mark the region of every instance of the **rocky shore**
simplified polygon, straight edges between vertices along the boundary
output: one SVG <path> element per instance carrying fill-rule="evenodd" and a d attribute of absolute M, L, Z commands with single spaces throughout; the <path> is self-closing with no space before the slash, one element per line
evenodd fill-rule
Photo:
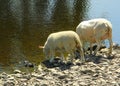
<path fill-rule="evenodd" d="M 104 48 L 100 50 L 97 56 L 88 55 L 84 56 L 86 57 L 86 61 L 83 65 L 78 59 L 73 62 L 75 63 L 66 63 L 66 64 L 62 62 L 58 59 L 57 58 L 53 64 L 52 62 L 52 64 L 47 61 L 43 62 L 42 64 L 37 66 L 37 69 L 30 73 L 23 72 L 19 70 L 13 70 L 15 71 L 11 74 L 8 74 L 4 72 L 0 74 L 0 86 L 120 86 L 120 48 L 116 43 L 113 48 L 113 51 L 111 56 L 107 56 L 108 50 L 107 48 Z M 46 66 L 41 66 L 43 64 Z"/>

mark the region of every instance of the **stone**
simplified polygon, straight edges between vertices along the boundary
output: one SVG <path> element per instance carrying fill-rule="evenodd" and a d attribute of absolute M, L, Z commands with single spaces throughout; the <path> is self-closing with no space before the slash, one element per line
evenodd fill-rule
<path fill-rule="evenodd" d="M 84 82 L 80 82 L 79 85 L 83 86 L 87 86 L 88 85 Z"/>
<path fill-rule="evenodd" d="M 64 79 L 68 76 L 64 75 L 62 75 L 57 78 L 61 79 Z"/>
<path fill-rule="evenodd" d="M 19 86 L 27 86 L 29 85 L 25 82 L 22 83 L 21 82 Z"/>
<path fill-rule="evenodd" d="M 109 51 L 109 49 L 107 48 L 105 48 L 100 50 L 102 51 L 100 52 L 105 53 Z"/>
<path fill-rule="evenodd" d="M 97 73 L 93 74 L 93 77 L 98 77 L 99 75 L 100 74 Z"/>
<path fill-rule="evenodd" d="M 7 78 L 10 80 L 14 80 L 16 78 L 12 77 Z"/>
<path fill-rule="evenodd" d="M 120 68 L 116 70 L 114 71 L 120 74 Z"/>
<path fill-rule="evenodd" d="M 38 79 L 42 79 L 43 81 L 44 77 L 42 75 L 34 74 L 32 74 L 32 76 L 37 78 Z"/>
<path fill-rule="evenodd" d="M 112 51 L 112 55 L 116 55 L 118 53 L 116 51 Z"/>
<path fill-rule="evenodd" d="M 46 84 L 42 84 L 39 86 L 49 86 Z"/>
<path fill-rule="evenodd" d="M 3 85 L 3 82 L 0 78 L 0 85 Z"/>
<path fill-rule="evenodd" d="M 22 72 L 19 70 L 14 70 L 14 72 L 15 74 L 20 73 Z"/>
<path fill-rule="evenodd" d="M 23 76 L 24 75 L 18 73 L 13 75 L 18 78 L 22 78 Z"/>
<path fill-rule="evenodd" d="M 21 78 L 20 81 L 25 82 L 29 79 Z"/>
<path fill-rule="evenodd" d="M 116 54 L 115 56 L 116 58 L 120 58 L 120 54 Z"/>
<path fill-rule="evenodd" d="M 8 81 L 4 83 L 3 86 L 15 86 L 15 83 L 12 81 Z"/>
<path fill-rule="evenodd" d="M 85 70 L 81 70 L 81 73 L 86 74 L 91 74 L 95 72 L 95 70 L 87 69 L 83 69 Z"/>
<path fill-rule="evenodd" d="M 72 86 L 79 86 L 79 83 L 78 82 L 74 82 Z"/>
<path fill-rule="evenodd" d="M 119 48 L 119 44 L 115 43 L 113 43 L 113 48 L 115 49 Z"/>

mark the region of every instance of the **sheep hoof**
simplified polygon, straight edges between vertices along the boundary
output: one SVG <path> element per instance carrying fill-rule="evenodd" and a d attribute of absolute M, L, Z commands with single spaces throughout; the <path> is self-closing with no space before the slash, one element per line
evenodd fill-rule
<path fill-rule="evenodd" d="M 73 64 L 70 60 L 69 62 L 68 60 L 67 65 L 72 65 Z"/>

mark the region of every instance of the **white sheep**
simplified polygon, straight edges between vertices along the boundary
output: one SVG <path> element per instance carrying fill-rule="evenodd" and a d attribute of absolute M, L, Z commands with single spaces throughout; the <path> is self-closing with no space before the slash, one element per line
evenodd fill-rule
<path fill-rule="evenodd" d="M 72 62 L 74 55 L 75 57 L 74 53 L 76 49 L 79 50 L 79 51 L 81 55 L 81 59 L 83 63 L 85 61 L 84 56 L 84 54 L 81 42 L 77 33 L 73 31 L 63 31 L 59 32 L 53 33 L 48 36 L 47 40 L 44 45 L 43 50 L 43 51 L 45 55 L 45 57 L 50 59 L 50 62 L 54 62 L 53 61 L 55 54 L 55 52 L 59 52 L 61 55 L 63 61 L 64 58 L 64 54 L 62 53 L 66 52 L 70 54 L 71 60 Z"/>
<path fill-rule="evenodd" d="M 81 40 L 84 47 L 85 47 L 86 42 L 87 43 L 90 43 L 90 54 L 92 54 L 92 45 L 93 43 L 97 43 L 97 47 L 94 53 L 95 56 L 100 47 L 101 41 L 105 40 L 106 38 L 107 40 L 108 38 L 110 47 L 109 56 L 112 52 L 112 45 L 113 47 L 112 43 L 113 45 L 112 38 L 112 24 L 110 23 L 111 22 L 103 18 L 97 18 L 99 19 L 94 19 L 86 21 L 81 22 L 76 28 L 76 34 L 77 32 Z"/>

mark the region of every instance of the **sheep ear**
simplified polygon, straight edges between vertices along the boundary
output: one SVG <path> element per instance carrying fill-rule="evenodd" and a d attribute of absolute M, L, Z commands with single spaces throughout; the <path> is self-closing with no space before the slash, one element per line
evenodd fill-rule
<path fill-rule="evenodd" d="M 44 48 L 44 46 L 37 46 L 40 48 Z"/>

